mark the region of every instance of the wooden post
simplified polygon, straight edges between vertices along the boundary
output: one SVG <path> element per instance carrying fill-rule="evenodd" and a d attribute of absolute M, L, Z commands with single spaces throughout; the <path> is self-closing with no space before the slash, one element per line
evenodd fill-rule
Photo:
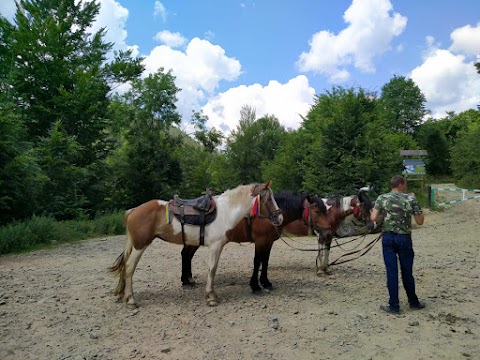
<path fill-rule="evenodd" d="M 433 201 L 432 187 L 430 185 L 428 188 L 428 206 L 431 210 L 434 199 Z"/>

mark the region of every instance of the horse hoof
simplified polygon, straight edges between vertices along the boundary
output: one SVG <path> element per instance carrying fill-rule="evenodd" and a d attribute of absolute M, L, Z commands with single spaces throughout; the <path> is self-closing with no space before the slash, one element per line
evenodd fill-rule
<path fill-rule="evenodd" d="M 138 306 L 134 303 L 128 303 L 127 306 L 128 309 L 132 310 L 137 309 Z"/>
<path fill-rule="evenodd" d="M 219 303 L 219 301 L 214 299 L 209 299 L 211 300 L 207 300 L 207 305 L 211 307 L 217 306 Z"/>

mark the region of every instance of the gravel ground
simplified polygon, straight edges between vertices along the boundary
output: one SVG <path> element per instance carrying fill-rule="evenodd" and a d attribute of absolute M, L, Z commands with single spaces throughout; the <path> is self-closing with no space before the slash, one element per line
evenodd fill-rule
<path fill-rule="evenodd" d="M 426 211 L 425 225 L 414 229 L 414 248 L 416 253 L 414 269 L 419 297 L 428 305 L 421 311 L 409 310 L 403 288 L 401 294 L 402 314 L 391 315 L 379 312 L 379 305 L 388 301 L 380 243 L 364 257 L 332 268 L 330 275 L 316 276 L 315 271 L 315 253 L 295 250 L 278 240 L 272 250 L 269 275 L 275 290 L 257 295 L 252 294 L 248 284 L 253 264 L 254 245 L 227 244 L 222 254 L 215 283 L 221 304 L 213 308 L 205 306 L 204 295 L 208 263 L 206 249 L 199 249 L 193 261 L 194 276 L 199 284 L 193 289 L 182 289 L 180 279 L 180 246 L 156 241 L 144 253 L 134 277 L 134 287 L 139 308 L 131 311 L 111 295 L 117 280 L 106 271 L 123 249 L 124 236 L 88 240 L 21 255 L 0 256 L 0 359 L 303 359 L 480 359 L 480 274 L 478 265 L 480 248 L 480 200 L 471 200 L 436 212 Z M 293 246 L 315 248 L 315 238 L 299 238 L 286 241 Z M 331 254 L 332 260 L 343 253 L 336 247 Z M 345 248 L 353 248 L 356 243 L 348 243 Z M 364 243 L 375 236 L 369 234 Z"/>

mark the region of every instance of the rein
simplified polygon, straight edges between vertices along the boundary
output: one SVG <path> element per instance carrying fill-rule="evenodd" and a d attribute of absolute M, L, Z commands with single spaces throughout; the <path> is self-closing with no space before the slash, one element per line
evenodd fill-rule
<path fill-rule="evenodd" d="M 384 233 L 380 233 L 380 235 L 367 244 L 364 248 L 352 251 L 350 251 L 342 255 L 330 263 L 329 266 L 337 265 L 352 261 L 361 257 L 370 251 L 377 242 L 382 238 L 383 234 Z M 339 261 L 343 257 L 355 254 L 359 252 L 359 255 L 355 257 L 352 258 Z"/>

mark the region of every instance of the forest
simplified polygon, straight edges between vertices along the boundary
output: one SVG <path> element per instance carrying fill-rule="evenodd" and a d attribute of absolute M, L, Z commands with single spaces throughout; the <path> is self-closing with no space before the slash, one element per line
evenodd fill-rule
<path fill-rule="evenodd" d="M 53 0 L 20 0 L 13 24 L 0 15 L 0 227 L 42 216 L 58 221 L 91 219 L 135 206 L 153 198 L 170 199 L 176 193 L 186 198 L 199 196 L 208 186 L 218 193 L 242 184 L 271 180 L 275 191 L 307 192 L 324 196 L 334 193 L 349 193 L 369 183 L 384 191 L 388 179 L 402 170 L 401 149 L 427 149 L 426 169 L 429 177 L 446 177 L 463 187 L 480 187 L 480 109 L 471 109 L 458 114 L 453 112 L 440 119 L 430 118 L 425 97 L 417 85 L 405 76 L 394 76 L 377 93 L 361 87 L 347 88 L 336 86 L 314 97 L 308 114 L 302 118 L 298 130 L 286 129 L 273 114 L 257 114 L 254 107 L 246 103 L 238 115 L 238 126 L 227 136 L 216 129 L 207 127 L 208 118 L 200 112 L 192 112 L 189 127 L 195 130 L 186 134 L 176 107 L 178 89 L 172 70 L 159 68 L 156 73 L 145 76 L 141 57 L 133 58 L 131 52 L 112 52 L 113 44 L 104 40 L 105 28 L 91 34 L 91 25 L 99 11 L 99 4 L 93 1 Z M 127 84 L 128 91 L 118 92 L 119 86 Z"/>

